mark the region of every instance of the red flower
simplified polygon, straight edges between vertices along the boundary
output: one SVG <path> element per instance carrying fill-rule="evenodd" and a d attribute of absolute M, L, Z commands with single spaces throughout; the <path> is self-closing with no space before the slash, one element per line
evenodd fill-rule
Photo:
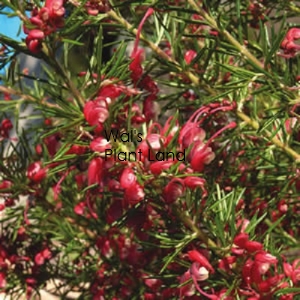
<path fill-rule="evenodd" d="M 145 100 L 143 106 L 143 113 L 145 116 L 146 121 L 149 122 L 152 120 L 156 120 L 158 109 L 158 108 L 155 102 L 154 102 L 157 98 L 156 94 L 150 94 Z"/>
<path fill-rule="evenodd" d="M 221 269 L 227 272 L 227 273 L 230 272 L 233 267 L 233 265 L 236 261 L 236 256 L 226 256 L 220 260 L 218 265 L 219 269 Z"/>
<path fill-rule="evenodd" d="M 36 264 L 38 265 L 42 265 L 46 262 L 45 261 L 50 259 L 52 255 L 51 251 L 47 248 L 44 249 L 40 252 L 37 254 L 36 253 L 35 260 L 34 258 Z"/>
<path fill-rule="evenodd" d="M 84 114 L 85 118 L 89 124 L 89 125 L 93 126 L 97 126 L 97 130 L 102 130 L 103 126 L 103 124 L 107 119 L 109 117 L 109 113 L 107 108 L 107 104 L 105 98 L 101 99 L 103 98 L 93 101 L 89 101 L 85 104 L 84 109 Z"/>
<path fill-rule="evenodd" d="M 185 124 L 180 131 L 179 140 L 180 146 L 181 144 L 183 148 L 188 148 L 191 144 L 196 142 L 200 142 L 204 141 L 206 134 L 204 130 L 197 125 L 198 124 L 193 122 L 189 122 Z"/>
<path fill-rule="evenodd" d="M 205 118 L 205 116 L 202 119 L 198 120 L 201 115 L 206 115 L 207 116 L 221 110 L 223 111 L 232 110 L 234 107 L 234 105 L 221 104 L 217 103 L 212 103 L 208 106 L 202 107 L 196 111 L 194 113 L 180 131 L 178 141 L 181 148 L 185 149 L 191 146 L 191 150 L 188 157 L 190 161 L 192 169 L 197 172 L 202 172 L 204 168 L 204 165 L 208 164 L 216 157 L 212 150 L 209 146 L 215 138 L 221 134 L 225 130 L 236 127 L 236 123 L 232 122 L 222 128 L 211 136 L 205 144 L 203 141 L 205 137 L 205 133 L 203 129 L 198 127 Z"/>
<path fill-rule="evenodd" d="M 44 139 L 44 144 L 46 145 L 48 152 L 51 157 L 54 156 L 60 147 L 60 143 L 61 135 L 59 133 L 55 133 L 55 134 L 49 136 Z"/>
<path fill-rule="evenodd" d="M 189 50 L 185 53 L 184 58 L 185 60 L 188 65 L 191 64 L 192 60 L 197 56 L 197 53 L 193 50 Z"/>
<path fill-rule="evenodd" d="M 250 253 L 254 253 L 258 251 L 262 251 L 263 247 L 263 246 L 260 242 L 254 241 L 250 241 L 249 239 L 249 235 L 246 233 L 240 233 L 235 237 L 233 241 L 235 245 L 244 250 L 246 250 Z M 242 252 L 240 253 L 240 250 L 236 251 L 236 249 L 233 249 L 233 252 L 237 253 L 235 254 L 242 254 Z"/>
<path fill-rule="evenodd" d="M 74 208 L 74 210 L 75 214 L 83 216 L 82 215 L 84 214 L 86 206 L 87 206 L 85 202 L 81 202 L 77 204 Z"/>
<path fill-rule="evenodd" d="M 137 49 L 135 53 L 131 55 L 132 59 L 133 59 L 129 66 L 129 70 L 131 71 L 131 77 L 132 81 L 136 83 L 137 82 L 141 79 L 143 73 L 143 69 L 141 64 L 144 59 L 144 50 L 142 49 Z"/>
<path fill-rule="evenodd" d="M 89 165 L 88 170 L 88 185 L 92 185 L 96 183 L 100 184 L 102 183 L 103 167 L 103 159 L 99 157 L 92 159 Z"/>
<path fill-rule="evenodd" d="M 192 296 L 194 293 L 194 289 L 192 284 L 188 283 L 189 282 L 191 278 L 191 274 L 190 271 L 191 270 L 187 271 L 181 276 L 180 281 L 181 288 L 180 289 L 180 299 L 183 299 L 183 296 Z M 186 284 L 183 283 L 187 283 L 188 284 Z"/>
<path fill-rule="evenodd" d="M 299 281 L 300 283 L 300 259 L 297 259 L 291 264 L 285 262 L 283 263 L 284 271 L 285 275 L 289 277 L 292 281 L 295 286 Z"/>
<path fill-rule="evenodd" d="M 142 155 L 146 157 L 148 157 L 149 151 L 151 152 L 149 153 L 155 152 L 161 149 L 161 147 L 164 143 L 165 137 L 161 136 L 160 134 L 152 133 L 147 135 L 146 139 L 143 139 L 138 148 L 137 151 L 141 151 Z"/>
<path fill-rule="evenodd" d="M 145 195 L 144 189 L 141 185 L 136 182 L 133 184 L 132 184 L 125 190 L 124 199 L 128 204 L 133 204 L 133 205 L 138 203 L 144 199 Z"/>
<path fill-rule="evenodd" d="M 215 272 L 213 268 L 205 256 L 204 256 L 199 252 L 196 250 L 192 250 L 188 252 L 188 256 L 191 261 L 194 262 L 198 262 L 200 266 L 202 266 L 209 270 L 212 274 L 213 273 Z"/>
<path fill-rule="evenodd" d="M 278 260 L 275 257 L 268 253 L 264 251 L 260 251 L 255 255 L 254 260 L 250 258 L 249 258 L 245 264 L 242 270 L 242 276 L 245 282 L 248 284 L 256 283 L 257 284 L 261 282 L 262 280 L 262 275 L 266 274 L 272 264 L 276 266 Z"/>
<path fill-rule="evenodd" d="M 235 237 L 233 241 L 235 245 L 237 245 L 239 247 L 244 249 L 245 247 L 246 242 L 249 240 L 249 235 L 246 233 L 241 233 L 239 234 Z"/>
<path fill-rule="evenodd" d="M 25 40 L 27 46 L 30 51 L 35 54 L 40 52 L 42 48 L 42 40 L 44 39 L 45 35 L 43 31 L 38 29 L 34 29 L 30 30 L 28 35 Z"/>
<path fill-rule="evenodd" d="M 120 184 L 122 188 L 126 189 L 130 187 L 136 183 L 136 177 L 132 169 L 130 168 L 125 168 L 122 173 L 120 180 Z"/>
<path fill-rule="evenodd" d="M 256 253 L 254 259 L 256 264 L 257 264 L 260 274 L 265 274 L 268 270 L 271 264 L 277 264 L 278 261 L 277 258 L 272 255 L 271 254 L 264 251 L 260 251 Z"/>
<path fill-rule="evenodd" d="M 103 137 L 99 137 L 95 139 L 90 143 L 90 149 L 96 152 L 105 152 L 106 149 L 111 149 L 111 146 L 109 141 Z"/>
<path fill-rule="evenodd" d="M 7 282 L 6 281 L 6 274 L 4 272 L 0 272 L 0 287 L 1 289 L 5 288 Z"/>
<path fill-rule="evenodd" d="M 255 241 L 247 241 L 245 244 L 245 249 L 250 253 L 254 253 L 263 249 L 263 245 L 259 242 Z"/>
<path fill-rule="evenodd" d="M 284 51 L 284 55 L 281 55 L 287 58 L 290 58 L 295 56 L 298 50 L 299 52 L 300 48 L 300 45 L 296 44 L 295 41 L 296 40 L 300 39 L 300 28 L 291 28 L 287 33 L 281 44 L 281 47 Z"/>
<path fill-rule="evenodd" d="M 156 175 L 160 175 L 164 170 L 168 170 L 174 163 L 174 161 L 156 161 L 150 165 L 150 170 L 152 174 Z"/>
<path fill-rule="evenodd" d="M 169 204 L 174 203 L 176 200 L 182 196 L 185 190 L 185 188 L 184 184 L 182 180 L 178 178 L 173 178 L 165 187 L 163 191 L 163 197 L 166 203 Z"/>
<path fill-rule="evenodd" d="M 39 10 L 36 7 L 32 12 L 32 16 L 29 20 L 31 24 L 35 26 L 35 28 L 30 30 L 24 26 L 24 32 L 28 35 L 25 40 L 27 46 L 30 51 L 34 53 L 40 53 L 42 46 L 42 40 L 47 36 L 56 31 L 57 28 L 63 27 L 64 23 L 63 17 L 65 13 L 65 10 L 63 6 L 63 0 L 46 0 L 44 7 Z"/>
<path fill-rule="evenodd" d="M 47 173 L 47 169 L 46 168 L 42 168 L 42 166 L 41 162 L 35 162 L 31 164 L 30 164 L 27 169 L 27 176 L 31 181 L 35 183 L 39 183 L 45 178 Z"/>
<path fill-rule="evenodd" d="M 184 184 L 189 188 L 192 190 L 197 189 L 195 188 L 199 187 L 203 189 L 203 188 L 206 182 L 205 179 L 198 177 L 193 176 L 189 176 L 184 178 Z"/>
<path fill-rule="evenodd" d="M 8 189 L 12 187 L 12 182 L 8 180 L 3 180 L 0 184 L 0 191 L 4 189 Z"/>
<path fill-rule="evenodd" d="M 87 149 L 87 147 L 82 145 L 74 144 L 72 145 L 71 145 L 70 149 L 65 153 L 68 154 L 74 154 L 81 155 L 85 153 Z"/>
<path fill-rule="evenodd" d="M 3 119 L 0 126 L 0 142 L 3 136 L 3 138 L 9 138 L 9 132 L 13 127 L 13 126 L 12 122 L 8 119 Z"/>

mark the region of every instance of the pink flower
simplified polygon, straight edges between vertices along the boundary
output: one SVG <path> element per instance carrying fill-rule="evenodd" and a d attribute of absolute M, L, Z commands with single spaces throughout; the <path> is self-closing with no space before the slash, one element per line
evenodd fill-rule
<path fill-rule="evenodd" d="M 281 47 L 284 51 L 284 57 L 289 58 L 294 57 L 296 54 L 300 49 L 300 45 L 296 44 L 295 41 L 296 40 L 300 39 L 300 28 L 291 28 L 287 33 L 281 44 Z"/>
<path fill-rule="evenodd" d="M 201 266 L 199 262 L 195 262 L 191 264 L 190 270 L 191 276 L 195 276 L 193 277 L 198 281 L 203 281 L 207 279 L 208 279 L 209 275 L 209 271 L 203 266 Z"/>
<path fill-rule="evenodd" d="M 91 127 L 92 126 L 97 126 L 98 129 L 102 129 L 103 125 L 103 124 L 107 119 L 109 117 L 109 113 L 107 107 L 108 106 L 104 104 L 105 99 L 104 101 L 95 100 L 95 101 L 87 101 L 84 107 L 84 114 L 85 118 Z"/>
<path fill-rule="evenodd" d="M 214 300 L 218 300 L 220 299 L 217 295 L 213 294 L 209 294 L 203 291 L 200 287 L 198 283 L 198 281 L 202 281 L 206 280 L 209 276 L 209 273 L 213 273 L 215 272 L 213 268 L 209 262 L 206 257 L 196 250 L 192 250 L 188 252 L 188 256 L 189 258 L 192 262 L 192 264 L 190 268 L 190 274 L 194 284 L 199 293 L 205 296 L 210 299 Z"/>
<path fill-rule="evenodd" d="M 215 272 L 213 268 L 205 256 L 202 255 L 199 251 L 195 250 L 192 250 L 188 252 L 188 256 L 191 261 L 194 262 L 198 262 L 200 266 L 202 266 L 204 267 L 212 273 L 214 273 Z"/>
<path fill-rule="evenodd" d="M 189 156 L 191 160 L 191 165 L 192 169 L 196 172 L 202 172 L 204 168 L 204 165 L 210 164 L 215 157 L 215 155 L 210 147 L 207 147 L 207 145 L 200 141 L 195 143 L 189 155 Z"/>
<path fill-rule="evenodd" d="M 192 60 L 197 56 L 197 53 L 193 50 L 189 50 L 185 53 L 184 58 L 185 60 L 188 65 L 191 64 Z"/>
<path fill-rule="evenodd" d="M 81 202 L 77 204 L 74 208 L 74 210 L 75 214 L 79 215 L 83 215 L 85 211 L 86 205 L 86 203 L 85 202 Z"/>
<path fill-rule="evenodd" d="M 54 20 L 56 21 L 61 19 L 61 17 L 63 17 L 65 13 L 65 10 L 63 6 L 63 0 L 46 0 L 45 5 L 49 12 L 49 18 Z"/>

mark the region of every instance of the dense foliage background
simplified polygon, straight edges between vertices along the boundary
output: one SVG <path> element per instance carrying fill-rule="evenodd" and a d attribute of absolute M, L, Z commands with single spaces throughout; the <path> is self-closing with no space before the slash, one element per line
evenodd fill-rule
<path fill-rule="evenodd" d="M 295 1 L 232 1 L 130 1 L 82 0 L 11 1 L 5 0 L 0 2 L 3 15 L 20 17 L 26 38 L 20 42 L 0 33 L 0 64 L 9 68 L 1 75 L 0 128 L 0 192 L 1 198 L 0 289 L 15 299 L 24 294 L 30 299 L 51 281 L 56 280 L 55 293 L 65 300 L 71 291 L 76 292 L 79 299 L 299 299 L 300 293 L 300 195 L 299 54 L 300 50 L 299 3 Z M 25 54 L 39 59 L 42 72 L 20 68 L 20 58 Z"/>

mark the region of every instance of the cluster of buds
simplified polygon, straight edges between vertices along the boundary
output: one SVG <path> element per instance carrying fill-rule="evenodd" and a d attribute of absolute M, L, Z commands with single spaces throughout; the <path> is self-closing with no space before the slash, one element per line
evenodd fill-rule
<path fill-rule="evenodd" d="M 252 17 L 250 24 L 253 28 L 258 29 L 259 29 L 259 22 L 265 20 L 265 15 L 267 14 L 266 9 L 267 11 L 267 8 L 263 2 L 265 2 L 260 0 L 258 1 L 255 0 L 250 3 L 248 7 L 248 11 L 249 11 Z"/>
<path fill-rule="evenodd" d="M 212 36 L 217 36 L 218 34 L 218 32 L 214 30 L 209 26 L 207 25 L 201 24 L 201 21 L 203 21 L 203 17 L 197 14 L 193 14 L 191 17 L 194 22 L 195 23 L 190 24 L 189 26 L 191 33 L 196 34 L 208 34 Z M 204 41 L 205 40 L 204 38 L 200 38 L 200 41 Z"/>
<path fill-rule="evenodd" d="M 98 15 L 100 13 L 104 13 L 108 11 L 110 7 L 109 8 L 109 4 L 107 0 L 91 0 L 86 2 L 85 6 L 88 14 L 94 16 Z"/>
<path fill-rule="evenodd" d="M 40 53 L 42 46 L 42 42 L 44 38 L 54 32 L 59 28 L 62 28 L 64 24 L 64 19 L 65 9 L 63 6 L 63 0 L 46 0 L 44 7 L 40 9 L 36 8 L 31 12 L 32 16 L 29 20 L 30 24 L 24 26 L 24 33 L 28 34 L 25 41 L 28 48 L 32 53 Z"/>
<path fill-rule="evenodd" d="M 208 115 L 212 115 L 218 111 L 229 111 L 235 109 L 235 103 L 231 104 L 224 102 L 225 105 L 216 103 L 213 103 L 207 106 L 204 106 L 199 109 L 193 114 L 182 128 L 181 128 L 179 136 L 179 144 L 184 148 L 191 148 L 188 157 L 193 171 L 198 172 L 202 172 L 205 166 L 212 162 L 215 157 L 211 147 L 209 147 L 213 140 L 218 136 L 224 131 L 228 129 L 236 127 L 236 122 L 231 122 L 227 125 L 212 135 L 208 141 L 204 143 L 206 133 L 200 126 L 201 124 Z M 202 114 L 204 116 L 199 120 L 199 119 Z"/>

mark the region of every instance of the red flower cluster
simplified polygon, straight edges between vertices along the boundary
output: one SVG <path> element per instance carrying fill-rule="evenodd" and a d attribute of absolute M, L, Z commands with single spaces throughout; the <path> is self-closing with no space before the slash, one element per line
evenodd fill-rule
<path fill-rule="evenodd" d="M 125 95 L 124 104 L 128 99 L 128 97 L 133 96 L 139 94 L 139 91 L 135 89 L 126 87 L 120 80 L 117 84 L 111 82 L 115 79 L 104 80 L 103 76 L 103 81 L 95 99 L 86 102 L 83 110 L 85 118 L 89 125 L 95 127 L 95 132 L 100 135 L 103 130 L 103 125 L 105 121 L 109 118 L 109 107 L 114 104 L 121 95 Z M 130 114 L 133 122 L 141 123 L 145 120 L 141 116 L 138 106 L 130 107 L 126 104 L 123 113 Z M 95 141 L 93 147 L 96 147 Z M 81 73 L 80 76 L 81 76 L 85 73 Z M 119 117 L 122 118 L 122 116 Z"/>
<path fill-rule="evenodd" d="M 42 46 L 42 42 L 44 38 L 54 32 L 59 28 L 63 27 L 64 23 L 64 18 L 65 10 L 63 6 L 65 0 L 46 0 L 45 6 L 40 9 L 36 8 L 31 12 L 32 16 L 29 20 L 30 24 L 24 26 L 24 32 L 29 35 L 25 39 L 28 49 L 33 53 L 37 53 L 41 51 Z"/>
<path fill-rule="evenodd" d="M 227 111 L 235 109 L 235 105 L 233 104 L 224 105 L 214 104 L 214 103 L 208 106 L 204 106 L 195 112 L 181 129 L 179 136 L 179 145 L 186 149 L 190 147 L 190 152 L 188 158 L 191 164 L 192 169 L 196 172 L 203 172 L 204 166 L 208 164 L 215 158 L 215 154 L 212 152 L 212 148 L 209 146 L 213 140 L 225 130 L 236 126 L 235 122 L 232 122 L 221 129 L 217 132 L 204 144 L 204 141 L 206 134 L 204 130 L 199 127 L 206 117 L 215 113 L 220 110 Z M 199 118 L 202 114 L 204 117 L 199 120 Z"/>
<path fill-rule="evenodd" d="M 267 5 L 266 7 L 264 3 L 261 3 L 264 1 L 258 1 L 254 0 L 253 2 L 252 0 L 248 7 L 248 11 L 246 11 L 251 13 L 252 18 L 250 22 L 250 26 L 256 29 L 259 29 L 259 23 L 260 21 L 264 21 L 267 14 Z M 245 13 L 246 15 L 246 12 Z"/>
<path fill-rule="evenodd" d="M 140 11 L 144 14 L 136 32 L 134 48 L 129 59 L 115 56 L 118 65 L 111 68 L 113 60 L 101 67 L 96 60 L 102 48 L 96 37 L 87 72 L 79 73 L 85 77 L 75 79 L 68 69 L 66 85 L 52 75 L 50 83 L 36 79 L 37 88 L 27 97 L 27 88 L 11 93 L 23 103 L 31 102 L 38 109 L 33 112 L 46 118 L 44 124 L 29 129 L 30 133 L 38 132 L 33 138 L 38 144 L 33 154 L 24 137 L 0 165 L 0 211 L 8 216 L 1 223 L 0 246 L 0 291 L 23 287 L 29 298 L 33 290 L 43 287 L 48 278 L 61 277 L 70 290 L 80 284 L 80 298 L 103 299 L 160 299 L 265 300 L 278 298 L 284 300 L 296 299 L 296 289 L 300 284 L 300 260 L 278 255 L 276 248 L 286 249 L 293 245 L 299 235 L 296 216 L 299 212 L 300 172 L 290 158 L 285 160 L 282 152 L 295 145 L 294 137 L 298 132 L 298 110 L 293 111 L 286 121 L 290 101 L 285 101 L 285 113 L 274 115 L 272 124 L 260 121 L 273 115 L 270 99 L 276 103 L 289 81 L 286 75 L 282 86 L 278 86 L 274 99 L 269 90 L 273 81 L 271 76 L 252 76 L 254 59 L 249 66 L 249 50 L 242 55 L 227 46 L 226 37 L 231 44 L 235 38 L 252 45 L 244 34 L 245 25 L 257 25 L 267 13 L 267 0 L 250 0 L 239 5 L 238 12 L 248 11 L 236 22 L 232 4 L 226 4 L 228 26 L 221 17 L 211 28 L 208 16 L 218 16 L 224 1 L 206 8 L 203 1 L 156 1 L 155 10 L 149 7 L 149 1 L 127 8 L 128 0 L 109 6 L 109 0 L 78 1 L 46 0 L 32 14 L 24 29 L 27 34 L 26 43 L 31 52 L 38 53 L 45 44 L 50 53 L 55 50 L 55 32 L 64 25 L 65 2 L 70 13 L 69 28 L 63 32 L 70 47 L 77 46 L 79 39 L 68 40 L 68 32 L 78 29 L 77 23 L 87 25 L 79 32 L 96 34 L 107 22 L 113 22 L 116 34 L 121 27 L 127 34 L 135 32 L 131 24 L 137 22 Z M 300 37 L 300 28 L 290 29 L 281 45 L 286 57 L 294 57 L 300 49 L 296 42 Z M 155 106 L 166 101 L 180 113 L 169 117 L 169 110 L 159 124 Z M 145 63 L 146 50 L 139 47 L 140 38 L 152 47 L 161 64 Z M 0 142 L 8 138 L 13 125 L 8 118 L 0 123 Z M 163 77 L 156 78 L 157 73 L 172 77 L 165 95 L 159 95 L 158 81 L 164 84 Z M 277 64 L 270 62 L 272 75 L 286 74 L 282 64 L 276 73 Z M 268 134 L 273 123 L 281 126 L 280 131 Z M 13 207 L 23 195 L 26 207 Z M 261 50 L 251 46 L 251 53 L 261 58 Z M 276 138 L 284 143 L 276 146 L 268 147 Z M 240 28 L 230 36 L 224 28 L 235 30 L 236 24 Z M 147 65 L 155 66 L 155 73 L 145 69 Z M 145 29 L 146 22 L 156 28 Z M 170 106 L 162 104 L 162 113 Z M 162 54 L 162 44 L 168 56 Z M 71 98 L 79 93 L 76 102 Z M 62 71 L 69 66 L 62 63 Z M 268 97 L 258 96 L 263 91 Z M 264 112 L 261 107 L 271 108 Z M 132 15 L 129 20 L 124 13 Z M 238 129 L 236 122 L 242 120 Z"/>

